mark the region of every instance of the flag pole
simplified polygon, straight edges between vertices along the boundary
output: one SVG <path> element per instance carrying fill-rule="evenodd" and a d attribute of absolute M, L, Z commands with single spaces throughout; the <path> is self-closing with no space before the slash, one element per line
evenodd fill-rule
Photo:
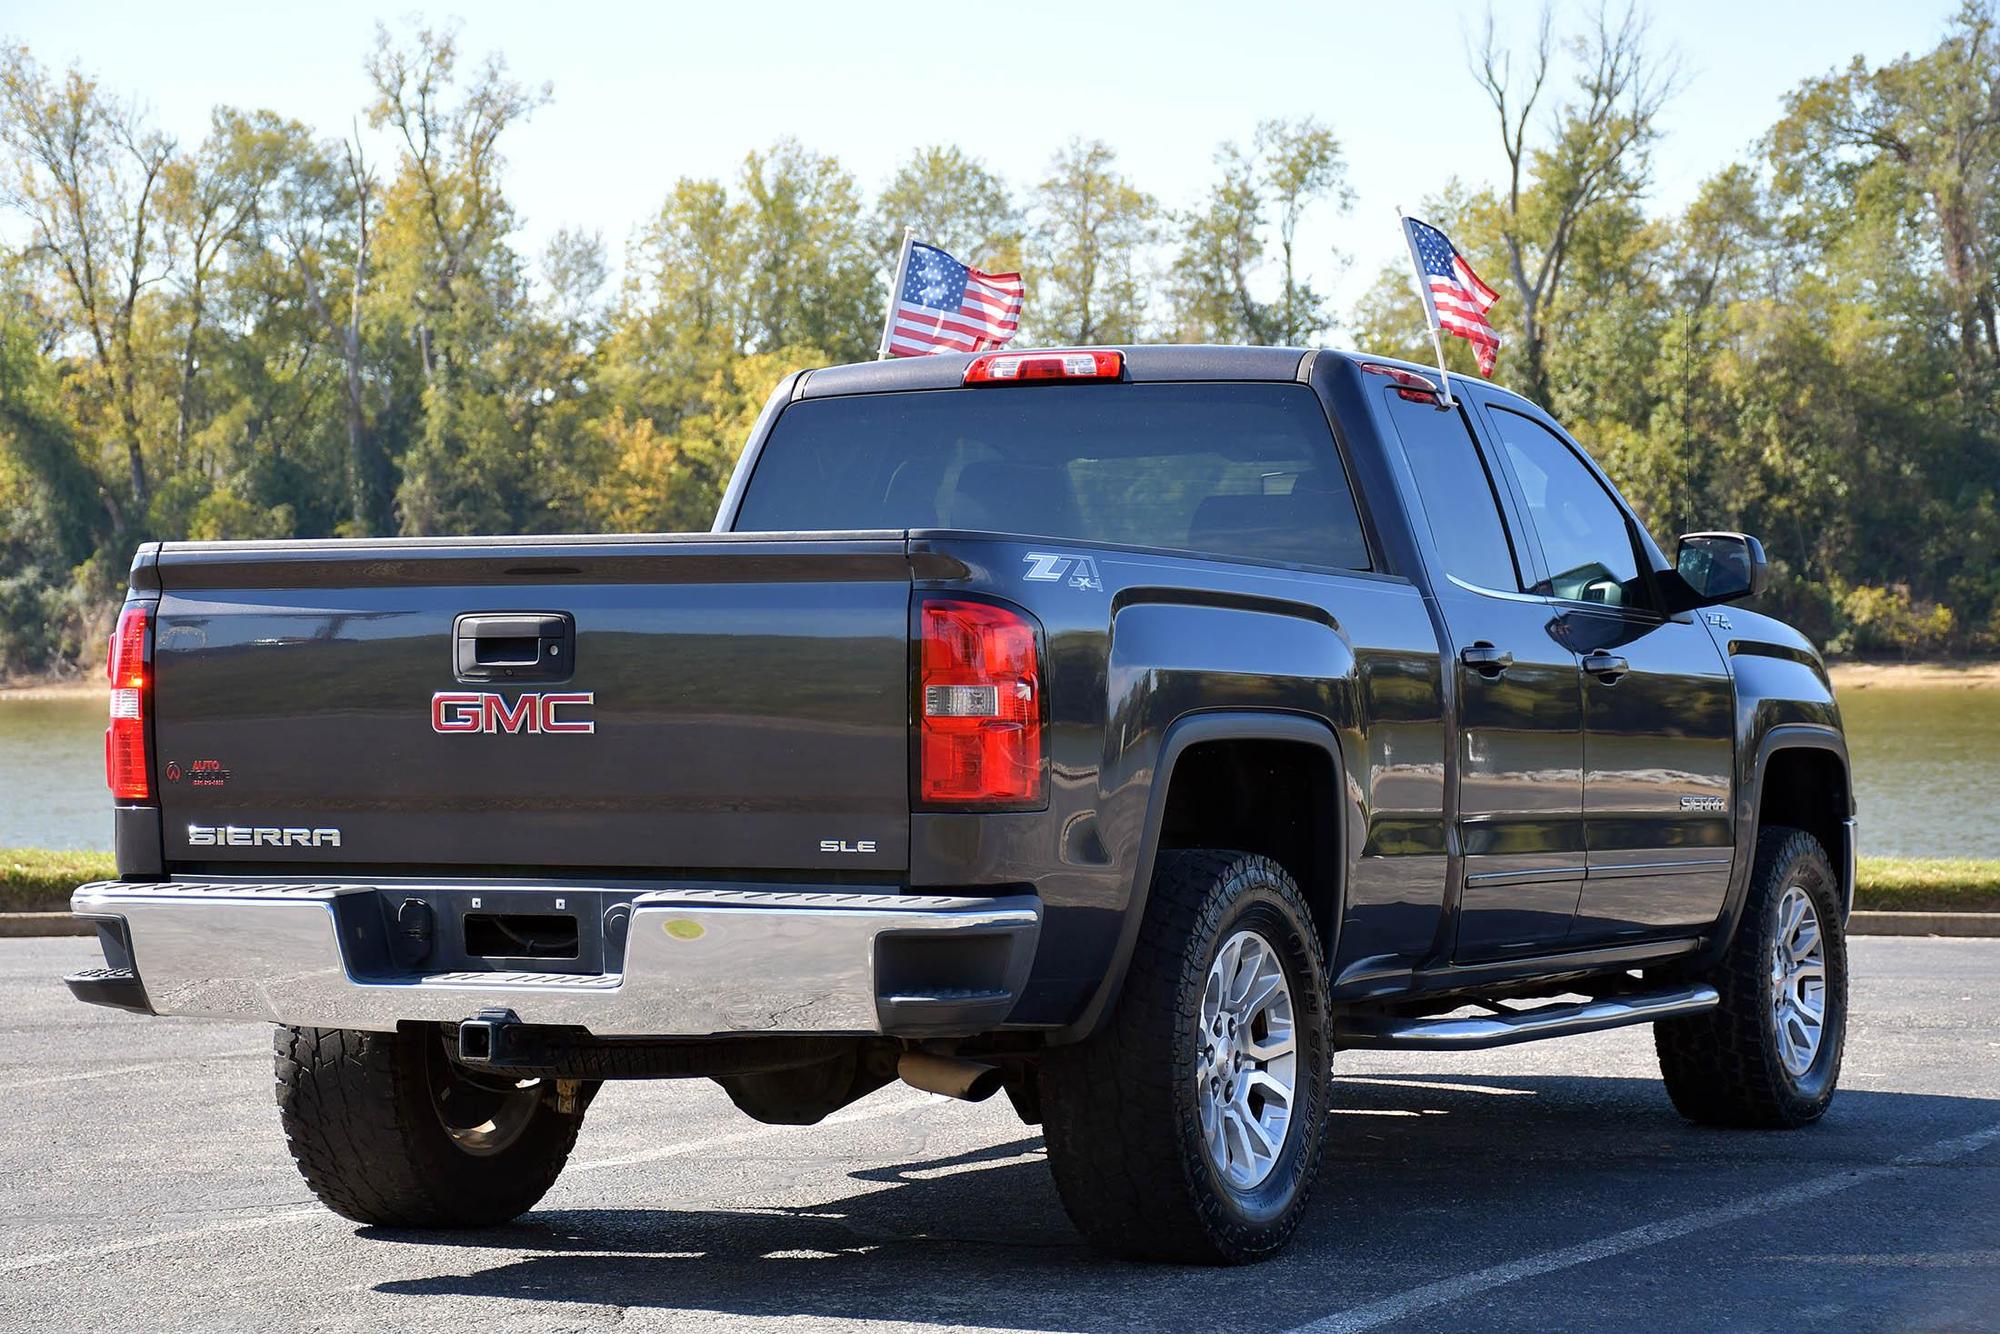
<path fill-rule="evenodd" d="M 1441 407 L 1456 407 L 1456 401 L 1451 392 L 1440 323 L 1436 312 L 1434 299 L 1425 276 L 1425 270 L 1406 217 L 1398 204 L 1396 210 L 1413 266 L 1413 280 L 1426 315 L 1429 334 L 1435 350 L 1441 385 Z"/>
<path fill-rule="evenodd" d="M 905 280 L 914 237 L 914 226 L 905 225 L 891 289 L 880 342 L 878 346 L 878 361 L 890 358 L 890 344 L 898 305 Z"/>

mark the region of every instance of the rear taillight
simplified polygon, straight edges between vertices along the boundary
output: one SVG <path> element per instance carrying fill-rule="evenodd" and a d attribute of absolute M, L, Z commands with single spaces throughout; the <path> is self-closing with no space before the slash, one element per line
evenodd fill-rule
<path fill-rule="evenodd" d="M 1043 351 L 987 354 L 976 357 L 966 366 L 962 384 L 1002 384 L 1044 380 L 1119 379 L 1123 369 L 1123 355 L 1120 351 L 1104 349 L 1060 349 Z"/>
<path fill-rule="evenodd" d="M 918 756 L 918 799 L 925 804 L 1032 807 L 1045 801 L 1045 773 L 1037 624 L 1024 613 L 990 603 L 928 598 L 919 607 Z"/>
<path fill-rule="evenodd" d="M 151 793 L 145 732 L 150 683 L 145 654 L 149 625 L 148 611 L 143 607 L 125 607 L 111 639 L 108 667 L 110 686 L 109 715 L 105 746 L 107 783 L 118 802 L 149 801 Z"/>

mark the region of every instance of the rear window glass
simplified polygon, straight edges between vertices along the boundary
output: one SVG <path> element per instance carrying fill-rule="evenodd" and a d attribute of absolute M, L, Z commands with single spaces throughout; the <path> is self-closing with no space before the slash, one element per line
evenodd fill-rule
<path fill-rule="evenodd" d="M 763 447 L 735 525 L 737 532 L 952 528 L 1188 550 L 1227 556 L 1355 569 L 1370 567 L 1356 509 L 1323 412 L 1311 390 L 1295 384 L 1064 385 L 910 392 L 801 401 L 786 407 Z"/>

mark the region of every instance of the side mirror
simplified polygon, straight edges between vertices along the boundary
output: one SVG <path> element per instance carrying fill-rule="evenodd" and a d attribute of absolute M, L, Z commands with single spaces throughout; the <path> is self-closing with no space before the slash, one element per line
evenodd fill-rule
<path fill-rule="evenodd" d="M 1681 599 L 1687 608 L 1718 604 L 1756 596 L 1764 590 L 1768 580 L 1768 562 L 1761 542 L 1748 534 L 1729 532 L 1707 532 L 1682 535 L 1677 541 L 1676 572 L 1687 587 L 1690 597 Z"/>

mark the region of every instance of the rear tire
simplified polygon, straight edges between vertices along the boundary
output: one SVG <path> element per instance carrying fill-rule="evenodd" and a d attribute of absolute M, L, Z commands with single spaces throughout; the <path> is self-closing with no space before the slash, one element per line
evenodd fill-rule
<path fill-rule="evenodd" d="M 1721 992 L 1721 1005 L 1703 1014 L 1655 1024 L 1656 1047 L 1670 1097 L 1682 1115 L 1700 1124 L 1750 1128 L 1795 1128 L 1818 1120 L 1835 1093 L 1843 1052 L 1848 989 L 1846 944 L 1839 882 L 1826 852 L 1811 833 L 1781 826 L 1760 830 L 1751 882 L 1736 933 L 1721 961 L 1705 978 Z"/>
<path fill-rule="evenodd" d="M 578 1090 L 572 1113 L 558 1112 L 549 1080 L 514 1089 L 509 1080 L 472 1076 L 448 1061 L 441 1031 L 430 1029 L 392 1033 L 281 1027 L 275 1033 L 277 1099 L 288 1147 L 308 1187 L 330 1210 L 363 1224 L 409 1228 L 466 1228 L 502 1224 L 529 1210 L 552 1186 L 571 1152 L 593 1084 Z"/>
<path fill-rule="evenodd" d="M 1290 875 L 1268 858 L 1223 850 L 1162 853 L 1121 997 L 1101 1030 L 1082 1043 L 1049 1051 L 1039 1072 L 1045 1139 L 1059 1195 L 1076 1226 L 1100 1250 L 1135 1259 L 1216 1264 L 1256 1261 L 1281 1250 L 1296 1229 L 1319 1168 L 1326 1109 L 1330 1032 L 1324 954 L 1312 917 Z"/>

